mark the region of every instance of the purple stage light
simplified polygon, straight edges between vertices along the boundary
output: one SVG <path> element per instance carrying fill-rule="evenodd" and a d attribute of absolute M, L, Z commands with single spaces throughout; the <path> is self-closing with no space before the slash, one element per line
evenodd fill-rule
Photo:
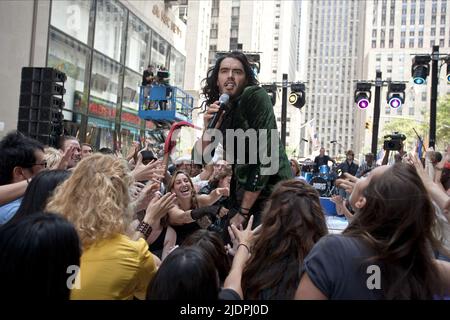
<path fill-rule="evenodd" d="M 389 105 L 390 107 L 395 109 L 399 108 L 402 104 L 402 102 L 399 98 L 395 97 L 394 97 L 389 100 Z"/>
<path fill-rule="evenodd" d="M 369 100 L 365 98 L 362 98 L 358 100 L 358 106 L 360 109 L 364 109 L 368 107 L 369 105 Z"/>

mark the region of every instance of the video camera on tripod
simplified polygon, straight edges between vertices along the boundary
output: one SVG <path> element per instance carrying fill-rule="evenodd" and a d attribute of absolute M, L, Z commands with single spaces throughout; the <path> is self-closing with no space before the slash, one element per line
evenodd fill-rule
<path fill-rule="evenodd" d="M 393 134 L 387 135 L 384 137 L 385 141 L 383 146 L 384 150 L 393 150 L 397 151 L 401 150 L 403 143 L 402 143 L 406 138 L 407 137 L 403 134 L 398 132 L 394 132 Z"/>

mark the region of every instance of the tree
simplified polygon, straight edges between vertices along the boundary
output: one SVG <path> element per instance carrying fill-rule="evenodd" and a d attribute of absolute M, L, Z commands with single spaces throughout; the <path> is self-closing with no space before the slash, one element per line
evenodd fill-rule
<path fill-rule="evenodd" d="M 439 97 L 437 106 L 436 125 L 436 150 L 441 150 L 445 148 L 450 142 L 450 95 L 449 94 Z M 424 115 L 424 120 L 425 118 L 427 123 L 426 126 L 426 134 L 428 137 L 429 123 L 429 119 L 430 117 L 429 113 L 429 109 Z"/>
<path fill-rule="evenodd" d="M 437 108 L 436 134 L 436 138 L 437 142 L 436 144 L 439 149 L 442 149 L 447 146 L 450 142 L 450 95 L 447 95 L 440 99 Z"/>

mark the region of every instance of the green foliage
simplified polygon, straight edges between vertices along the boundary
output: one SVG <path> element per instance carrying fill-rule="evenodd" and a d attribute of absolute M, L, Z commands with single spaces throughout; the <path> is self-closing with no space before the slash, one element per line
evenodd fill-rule
<path fill-rule="evenodd" d="M 450 143 L 450 95 L 448 94 L 439 100 L 437 107 L 436 135 L 437 145 L 438 149 L 443 149 L 446 145 Z"/>
<path fill-rule="evenodd" d="M 378 144 L 382 147 L 385 135 L 393 134 L 391 133 L 396 132 L 403 133 L 406 137 L 404 143 L 406 147 L 405 150 L 412 150 L 415 146 L 417 140 L 417 136 L 414 131 L 414 128 L 422 138 L 427 134 L 428 130 L 424 124 L 414 120 L 408 119 L 396 118 L 385 124 L 382 134 L 379 135 L 379 139 Z"/>

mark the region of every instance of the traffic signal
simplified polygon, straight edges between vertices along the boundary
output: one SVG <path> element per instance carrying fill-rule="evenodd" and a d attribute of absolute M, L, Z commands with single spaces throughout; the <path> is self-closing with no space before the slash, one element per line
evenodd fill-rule
<path fill-rule="evenodd" d="M 388 86 L 388 90 L 386 98 L 388 103 L 390 107 L 396 109 L 400 107 L 401 107 L 405 100 L 405 90 L 406 86 L 404 83 L 400 83 L 390 82 Z"/>
<path fill-rule="evenodd" d="M 419 85 L 424 84 L 426 83 L 426 79 L 429 74 L 429 62 L 431 61 L 431 57 L 428 55 L 418 55 L 413 58 L 411 69 L 411 73 L 413 78 L 414 83 Z"/>
<path fill-rule="evenodd" d="M 22 76 L 20 90 L 19 109 L 17 129 L 20 132 L 47 145 L 56 147 L 59 138 L 63 133 L 63 116 L 62 109 L 64 106 L 63 96 L 65 93 L 64 83 L 67 77 L 64 73 L 52 68 L 23 67 L 22 70 Z"/>
<path fill-rule="evenodd" d="M 368 107 L 371 100 L 371 84 L 367 82 L 357 82 L 356 84 L 356 88 L 354 94 L 354 100 L 357 104 L 360 109 L 365 109 Z"/>
<path fill-rule="evenodd" d="M 303 83 L 292 83 L 291 86 L 291 92 L 288 98 L 289 103 L 295 107 L 299 109 L 300 109 L 304 106 L 306 102 L 305 91 L 305 84 Z"/>

